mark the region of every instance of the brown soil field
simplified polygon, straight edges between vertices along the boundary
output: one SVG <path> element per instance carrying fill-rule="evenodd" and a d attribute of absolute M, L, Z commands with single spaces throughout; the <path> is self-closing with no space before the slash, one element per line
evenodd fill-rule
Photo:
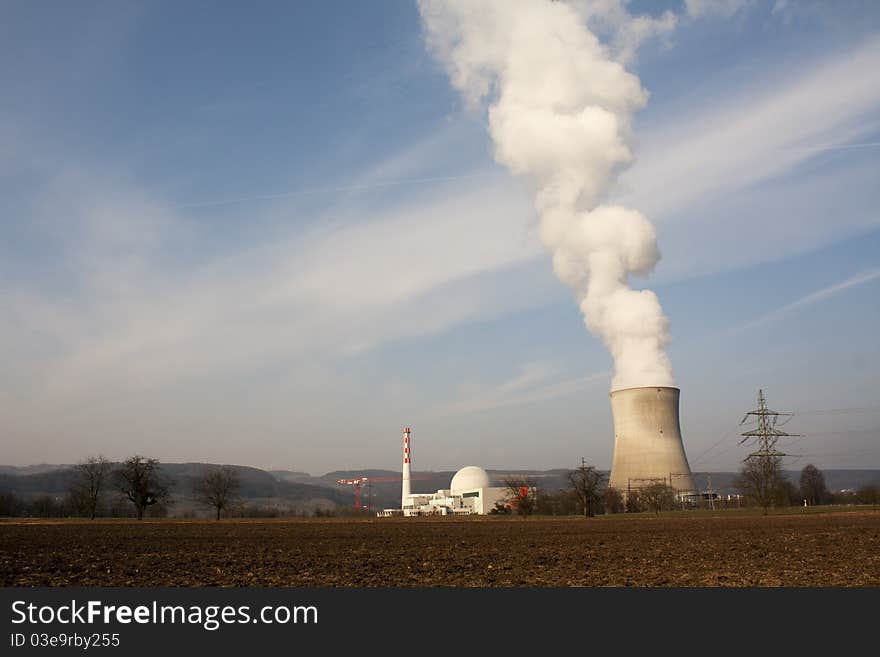
<path fill-rule="evenodd" d="M 655 517 L 650 515 L 577 518 L 357 519 L 189 521 L 181 520 L 107 521 L 0 521 L 0 586 L 265 586 L 306 587 L 491 586 L 518 587 L 623 586 L 880 586 L 880 511 L 799 515 Z"/>

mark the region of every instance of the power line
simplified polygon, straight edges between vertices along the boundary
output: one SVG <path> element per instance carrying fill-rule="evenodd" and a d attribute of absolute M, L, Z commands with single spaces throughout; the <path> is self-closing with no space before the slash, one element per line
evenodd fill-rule
<path fill-rule="evenodd" d="M 706 457 L 715 449 L 723 443 L 727 441 L 735 430 L 734 429 L 730 429 L 725 432 L 720 440 L 699 454 L 694 461 L 692 465 L 696 466 L 706 462 Z M 729 447 L 712 456 L 717 457 L 728 451 L 732 447 Z"/>
<path fill-rule="evenodd" d="M 854 452 L 843 455 L 838 451 L 837 452 L 817 453 L 806 453 L 799 455 L 803 457 L 816 458 L 828 458 L 845 456 L 846 458 L 850 458 L 874 456 L 879 453 L 875 450 L 863 450 L 861 451 Z M 865 468 L 869 470 L 873 468 Z"/>
<path fill-rule="evenodd" d="M 795 415 L 809 415 L 813 416 L 857 414 L 880 412 L 880 406 L 869 406 L 867 407 L 853 407 L 803 410 L 790 413 L 779 413 L 768 410 L 768 415 L 772 415 L 775 421 L 771 420 L 774 427 L 781 427 L 791 421 Z M 728 429 L 718 441 L 698 454 L 692 462 L 694 467 L 707 463 L 710 457 L 715 460 L 727 453 L 737 445 L 733 444 L 720 451 L 715 451 L 729 439 L 735 429 Z M 880 433 L 880 428 L 860 429 L 811 432 L 810 436 L 787 434 L 783 437 L 795 439 L 793 442 L 800 442 L 807 438 L 827 436 L 838 436 Z M 740 427 L 753 427 L 757 430 L 759 423 L 759 416 L 756 410 L 747 414 L 740 423 Z M 819 456 L 836 456 L 840 454 L 812 454 L 790 455 L 786 456 L 814 457 Z M 751 435 L 742 440 L 739 444 L 745 443 Z"/>
<path fill-rule="evenodd" d="M 815 432 L 810 435 L 829 436 L 836 436 L 854 434 L 880 434 L 880 428 L 873 428 L 871 429 L 857 429 L 834 431 L 826 431 Z"/>
<path fill-rule="evenodd" d="M 880 406 L 874 407 L 856 407 L 832 409 L 821 409 L 815 410 L 797 411 L 797 415 L 836 415 L 862 413 L 871 413 L 880 412 Z"/>

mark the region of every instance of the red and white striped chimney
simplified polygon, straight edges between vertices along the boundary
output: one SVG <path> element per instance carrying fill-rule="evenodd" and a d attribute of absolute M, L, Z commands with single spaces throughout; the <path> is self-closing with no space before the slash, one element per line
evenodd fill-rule
<path fill-rule="evenodd" d="M 411 475 L 410 466 L 411 457 L 410 442 L 410 428 L 406 427 L 403 431 L 403 455 L 402 478 L 402 501 L 401 508 L 407 505 L 411 492 L 411 486 L 410 479 Z"/>

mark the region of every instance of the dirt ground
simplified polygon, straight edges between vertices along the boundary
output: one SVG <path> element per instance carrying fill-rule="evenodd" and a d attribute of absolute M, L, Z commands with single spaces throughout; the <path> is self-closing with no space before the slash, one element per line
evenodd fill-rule
<path fill-rule="evenodd" d="M 350 519 L 193 521 L 173 520 L 117 521 L 0 521 L 0 586 L 275 586 L 296 587 L 505 586 L 509 587 L 634 586 L 880 586 L 880 511 L 800 515 L 691 517 L 615 516 L 585 518 Z"/>

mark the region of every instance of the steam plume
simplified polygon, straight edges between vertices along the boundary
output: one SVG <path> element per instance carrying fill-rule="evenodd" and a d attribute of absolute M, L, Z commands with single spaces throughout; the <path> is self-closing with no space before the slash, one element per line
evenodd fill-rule
<path fill-rule="evenodd" d="M 634 159 L 630 146 L 630 116 L 648 100 L 637 77 L 626 71 L 583 23 L 575 9 L 565 4 L 541 0 L 419 0 L 429 50 L 443 63 L 453 84 L 473 107 L 488 99 L 488 122 L 497 161 L 533 186 L 540 223 L 540 237 L 552 254 L 555 274 L 573 289 L 589 329 L 603 339 L 616 362 L 612 388 L 673 384 L 671 365 L 665 350 L 669 338 L 667 320 L 654 292 L 629 288 L 630 275 L 648 275 L 660 259 L 654 227 L 636 210 L 600 204 L 617 173 Z"/>

